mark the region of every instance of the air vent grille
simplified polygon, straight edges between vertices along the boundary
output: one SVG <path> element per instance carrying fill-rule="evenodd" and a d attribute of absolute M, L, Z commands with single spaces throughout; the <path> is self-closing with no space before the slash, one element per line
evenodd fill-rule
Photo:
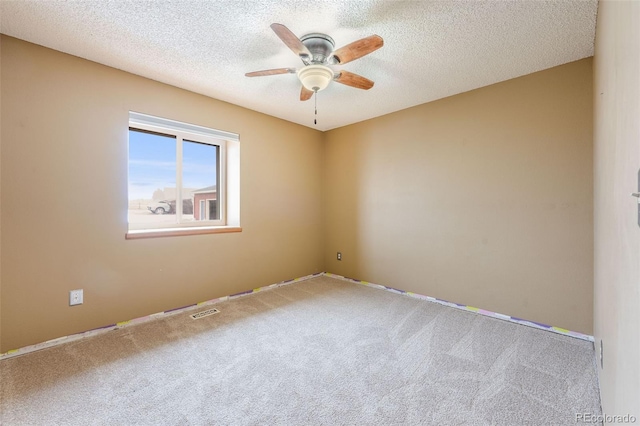
<path fill-rule="evenodd" d="M 215 314 L 219 313 L 219 310 L 212 308 L 214 309 L 210 309 L 196 313 L 189 315 L 194 320 L 198 319 Z"/>

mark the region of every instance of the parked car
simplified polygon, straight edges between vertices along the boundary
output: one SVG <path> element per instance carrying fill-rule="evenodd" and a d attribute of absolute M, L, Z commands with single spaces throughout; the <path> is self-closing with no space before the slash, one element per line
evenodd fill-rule
<path fill-rule="evenodd" d="M 147 207 L 152 213 L 157 214 L 164 214 L 171 213 L 173 209 L 172 210 L 171 202 L 170 201 L 162 200 L 164 201 L 159 201 L 150 203 Z M 175 201 L 173 201 L 173 202 L 175 206 Z M 175 210 L 172 212 L 175 213 Z"/>
<path fill-rule="evenodd" d="M 156 214 L 176 214 L 176 200 L 162 200 L 164 201 L 153 202 L 146 207 L 153 213 Z M 183 202 L 183 214 L 193 214 L 193 203 L 191 199 L 184 199 Z"/>

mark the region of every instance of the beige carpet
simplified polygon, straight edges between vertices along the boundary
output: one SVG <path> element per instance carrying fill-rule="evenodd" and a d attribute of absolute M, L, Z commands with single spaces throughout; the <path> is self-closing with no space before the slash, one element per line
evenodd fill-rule
<path fill-rule="evenodd" d="M 221 313 L 193 321 L 186 313 L 130 327 L 18 357 L 0 361 L 0 423 L 4 425 L 303 425 L 307 424 L 458 425 L 575 425 L 576 413 L 600 414 L 593 343 L 327 277 L 320 277 L 217 304 Z"/>

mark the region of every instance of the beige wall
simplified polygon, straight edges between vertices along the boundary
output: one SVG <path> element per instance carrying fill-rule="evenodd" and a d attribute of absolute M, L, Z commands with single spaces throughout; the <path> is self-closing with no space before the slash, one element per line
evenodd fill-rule
<path fill-rule="evenodd" d="M 594 97 L 595 255 L 595 335 L 597 352 L 602 340 L 604 368 L 599 371 L 603 411 L 608 414 L 631 415 L 640 420 L 640 230 L 637 223 L 637 200 L 629 195 L 638 191 L 638 175 L 640 167 L 640 2 L 600 1 L 599 5 L 594 63 Z"/>
<path fill-rule="evenodd" d="M 590 334 L 593 314 L 592 143 L 592 63 L 590 58 L 327 132 L 326 136 L 325 185 L 325 267 L 327 271 Z M 336 261 L 337 250 L 343 253 L 343 261 Z"/>
<path fill-rule="evenodd" d="M 3 353 L 2 348 L 2 292 L 2 264 L 1 260 L 2 256 L 2 246 L 1 241 L 2 237 L 1 229 L 2 231 L 1 223 L 2 201 L 1 179 L 0 180 L 0 353 Z M 2 92 L 2 41 L 0 37 L 0 108 L 1 110 L 2 98 L 1 94 Z M 1 178 L 2 161 L 2 136 L 2 115 L 0 111 L 0 176 Z"/>
<path fill-rule="evenodd" d="M 2 35 L 1 148 L 2 237 L 1 243 L 2 321 L 1 352 L 77 332 L 321 271 L 323 266 L 321 207 L 322 165 L 322 133 L 310 129 Z M 241 233 L 138 240 L 127 240 L 127 130 L 129 109 L 241 134 Z M 68 307 L 68 290 L 84 288 L 85 304 L 77 307 Z"/>

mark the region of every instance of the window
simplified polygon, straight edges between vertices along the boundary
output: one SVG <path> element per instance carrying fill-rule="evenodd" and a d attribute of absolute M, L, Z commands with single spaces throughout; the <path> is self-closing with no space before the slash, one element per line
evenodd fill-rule
<path fill-rule="evenodd" d="M 164 236 L 177 230 L 182 234 L 189 230 L 216 229 L 222 227 L 239 228 L 239 141 L 237 135 L 203 127 L 131 112 L 129 117 L 128 200 L 128 219 L 129 229 L 128 238 L 137 236 Z"/>

